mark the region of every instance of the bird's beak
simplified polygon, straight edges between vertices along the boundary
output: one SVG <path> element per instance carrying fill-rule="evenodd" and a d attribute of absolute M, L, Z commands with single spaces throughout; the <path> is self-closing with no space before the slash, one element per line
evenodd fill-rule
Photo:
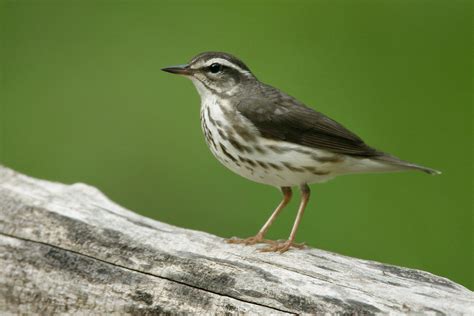
<path fill-rule="evenodd" d="M 160 70 L 174 74 L 185 75 L 190 75 L 191 73 L 190 69 L 189 69 L 188 65 L 184 64 L 185 65 L 179 65 L 163 68 Z"/>

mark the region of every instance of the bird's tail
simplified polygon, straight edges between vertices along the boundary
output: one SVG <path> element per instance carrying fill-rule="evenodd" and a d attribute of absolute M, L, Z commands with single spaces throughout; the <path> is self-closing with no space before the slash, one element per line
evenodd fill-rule
<path fill-rule="evenodd" d="M 396 157 L 389 154 L 383 153 L 383 154 L 377 157 L 376 160 L 378 160 L 382 162 L 387 163 L 393 166 L 400 167 L 401 169 L 408 170 L 418 170 L 433 175 L 437 175 L 441 174 L 441 171 L 440 171 L 419 165 L 406 161 L 400 159 Z"/>

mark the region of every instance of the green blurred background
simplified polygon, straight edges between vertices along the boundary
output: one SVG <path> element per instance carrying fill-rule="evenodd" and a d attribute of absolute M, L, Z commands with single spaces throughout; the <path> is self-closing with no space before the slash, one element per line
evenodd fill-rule
<path fill-rule="evenodd" d="M 447 277 L 473 289 L 472 106 L 472 6 L 466 1 L 250 1 L 246 2 L 160 1 L 2 1 L 0 19 L 2 24 L 0 61 L 2 72 L 0 126 L 0 163 L 32 176 L 69 183 L 84 182 L 98 187 L 118 203 L 152 218 L 176 225 L 205 231 L 225 237 L 254 235 L 279 201 L 280 193 L 274 188 L 250 182 L 233 174 L 218 163 L 205 145 L 199 122 L 199 97 L 190 81 L 161 72 L 160 67 L 187 62 L 195 54 L 208 50 L 223 50 L 240 56 L 261 80 L 276 86 L 342 123 L 365 139 L 369 144 L 408 160 L 442 170 L 444 175 L 433 177 L 422 173 L 374 174 L 342 177 L 322 185 L 312 185 L 313 195 L 296 239 L 312 246 L 352 256 L 422 269 Z M 269 231 L 272 238 L 287 238 L 295 215 L 296 199 Z"/>

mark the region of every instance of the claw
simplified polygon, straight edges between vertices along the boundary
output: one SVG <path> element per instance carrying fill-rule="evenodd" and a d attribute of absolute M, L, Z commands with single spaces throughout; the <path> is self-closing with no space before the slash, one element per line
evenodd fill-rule
<path fill-rule="evenodd" d="M 264 252 L 278 252 L 283 253 L 287 251 L 292 247 L 300 249 L 304 249 L 305 245 L 304 243 L 295 243 L 288 240 L 286 241 L 277 241 L 275 242 L 271 245 L 270 246 L 259 249 L 259 251 Z"/>
<path fill-rule="evenodd" d="M 233 237 L 229 239 L 226 239 L 226 243 L 235 244 L 254 245 L 258 243 L 264 243 L 269 244 L 269 246 L 259 249 L 260 252 L 278 252 L 283 253 L 287 251 L 292 247 L 299 249 L 305 248 L 305 243 L 295 243 L 288 240 L 285 241 L 281 240 L 274 240 L 264 239 L 262 235 L 258 234 L 255 236 L 249 237 L 244 239 Z"/>
<path fill-rule="evenodd" d="M 233 237 L 229 239 L 226 240 L 227 243 L 235 244 L 239 244 L 252 245 L 259 243 L 267 243 L 271 241 L 264 239 L 263 240 L 263 235 L 258 234 L 255 236 L 249 237 L 244 239 Z"/>

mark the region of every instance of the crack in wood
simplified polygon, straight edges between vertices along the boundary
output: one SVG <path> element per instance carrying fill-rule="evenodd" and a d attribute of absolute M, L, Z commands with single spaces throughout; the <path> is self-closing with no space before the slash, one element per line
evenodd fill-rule
<path fill-rule="evenodd" d="M 5 250 L 0 252 L 0 314 L 63 313 L 99 314 L 103 313 L 160 314 L 180 313 L 201 314 L 277 314 L 281 313 L 338 314 L 352 314 L 431 313 L 455 315 L 474 314 L 474 296 L 471 291 L 447 279 L 422 271 L 353 258 L 312 248 L 280 254 L 260 253 L 255 246 L 228 245 L 222 238 L 205 233 L 177 227 L 148 219 L 115 204 L 96 189 L 83 184 L 67 185 L 34 179 L 0 166 L 0 248 Z"/>
<path fill-rule="evenodd" d="M 0 235 L 24 241 L 42 245 L 62 251 L 63 251 L 90 259 L 119 268 L 129 271 L 146 275 L 169 281 L 205 292 L 214 294 L 219 296 L 226 297 L 245 303 L 263 307 L 276 311 L 293 315 L 296 315 L 296 313 L 289 311 L 258 303 L 250 301 L 243 300 L 239 298 L 217 292 L 211 291 L 207 289 L 199 287 L 169 278 L 154 274 L 143 271 L 138 270 L 111 262 L 69 249 L 67 249 L 46 243 L 39 241 L 29 239 L 0 232 Z"/>

